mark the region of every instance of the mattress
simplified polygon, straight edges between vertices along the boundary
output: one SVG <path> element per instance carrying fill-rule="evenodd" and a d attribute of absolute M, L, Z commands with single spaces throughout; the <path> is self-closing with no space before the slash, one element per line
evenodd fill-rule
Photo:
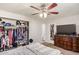
<path fill-rule="evenodd" d="M 35 54 L 40 55 L 61 55 L 61 51 L 57 49 L 52 48 L 45 46 L 40 43 L 34 43 L 29 45 L 28 44 L 27 49 L 28 49 L 34 52 Z"/>

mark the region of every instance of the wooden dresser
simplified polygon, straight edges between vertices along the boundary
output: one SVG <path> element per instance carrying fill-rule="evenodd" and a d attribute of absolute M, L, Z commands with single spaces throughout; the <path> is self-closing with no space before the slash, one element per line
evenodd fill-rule
<path fill-rule="evenodd" d="M 73 35 L 55 35 L 54 38 L 54 45 L 68 50 L 79 52 L 79 36 Z"/>

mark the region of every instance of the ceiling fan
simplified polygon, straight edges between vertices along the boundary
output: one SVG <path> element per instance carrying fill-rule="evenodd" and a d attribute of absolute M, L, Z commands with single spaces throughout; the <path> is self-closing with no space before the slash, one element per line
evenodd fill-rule
<path fill-rule="evenodd" d="M 40 8 L 33 6 L 29 6 L 32 8 L 36 10 L 38 10 L 38 12 L 37 13 L 33 13 L 32 15 L 36 15 L 39 14 L 41 18 L 42 17 L 45 18 L 49 15 L 54 14 L 59 14 L 59 12 L 53 11 L 50 12 L 48 11 L 56 7 L 57 5 L 57 3 L 53 3 L 47 7 L 46 8 L 46 4 L 42 4 L 40 7 Z"/>

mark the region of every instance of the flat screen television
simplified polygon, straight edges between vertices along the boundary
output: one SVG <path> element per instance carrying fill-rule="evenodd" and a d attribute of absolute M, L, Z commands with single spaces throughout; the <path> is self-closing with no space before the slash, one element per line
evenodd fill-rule
<path fill-rule="evenodd" d="M 76 24 L 69 24 L 67 25 L 57 25 L 57 34 L 61 34 L 72 35 L 76 35 Z"/>

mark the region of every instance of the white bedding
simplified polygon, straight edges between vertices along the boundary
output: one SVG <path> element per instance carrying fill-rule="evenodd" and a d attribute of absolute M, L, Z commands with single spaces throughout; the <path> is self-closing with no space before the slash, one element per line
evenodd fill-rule
<path fill-rule="evenodd" d="M 27 46 L 27 48 L 31 50 L 38 55 L 60 55 L 62 53 L 58 50 L 53 48 L 47 47 L 45 46 L 40 43 L 34 43 L 32 44 Z"/>
<path fill-rule="evenodd" d="M 0 52 L 0 55 L 35 55 L 35 53 L 34 53 L 28 49 L 27 50 L 26 46 L 21 46 L 19 47 L 11 50 Z"/>
<path fill-rule="evenodd" d="M 25 46 L 21 46 L 14 49 L 8 50 L 9 51 L 0 52 L 0 55 L 60 55 L 61 53 L 59 50 L 51 48 L 45 46 L 40 43 L 35 43 Z"/>

